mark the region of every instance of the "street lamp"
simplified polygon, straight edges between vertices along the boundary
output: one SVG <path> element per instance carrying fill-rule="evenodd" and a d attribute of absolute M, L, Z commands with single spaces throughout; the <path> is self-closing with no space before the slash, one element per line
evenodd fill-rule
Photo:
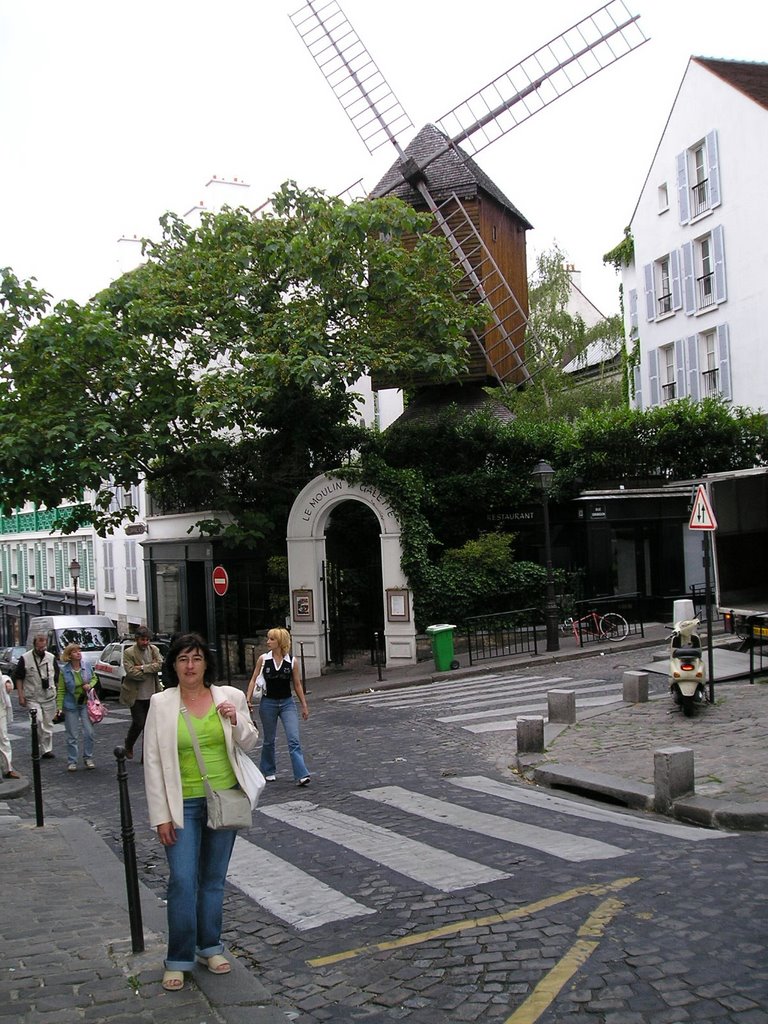
<path fill-rule="evenodd" d="M 545 605 L 546 651 L 558 651 L 560 648 L 558 630 L 558 610 L 555 595 L 555 587 L 552 560 L 551 542 L 549 518 L 549 489 L 555 474 L 553 468 L 546 461 L 538 461 L 531 474 L 541 491 L 544 523 L 546 571 L 546 601 Z"/>
<path fill-rule="evenodd" d="M 78 615 L 78 581 L 81 571 L 81 567 L 76 558 L 73 558 L 69 566 L 69 572 L 74 585 L 74 603 L 75 615 Z"/>

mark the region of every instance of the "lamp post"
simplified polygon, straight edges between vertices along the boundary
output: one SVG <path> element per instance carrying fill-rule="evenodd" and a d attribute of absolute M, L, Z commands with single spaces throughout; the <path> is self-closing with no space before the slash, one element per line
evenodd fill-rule
<path fill-rule="evenodd" d="M 541 490 L 543 512 L 545 543 L 546 575 L 546 600 L 545 607 L 546 651 L 558 651 L 560 648 L 558 632 L 558 610 L 555 595 L 555 587 L 552 560 L 548 499 L 550 486 L 554 476 L 554 470 L 547 462 L 539 461 L 532 471 L 532 476 Z"/>
<path fill-rule="evenodd" d="M 81 567 L 76 558 L 73 558 L 69 566 L 69 571 L 74 587 L 74 601 L 75 615 L 78 615 L 78 581 L 81 571 Z"/>

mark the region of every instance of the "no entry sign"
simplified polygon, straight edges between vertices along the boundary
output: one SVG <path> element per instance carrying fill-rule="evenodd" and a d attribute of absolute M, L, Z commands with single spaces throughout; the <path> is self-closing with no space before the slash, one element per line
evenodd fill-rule
<path fill-rule="evenodd" d="M 218 566 L 213 569 L 212 578 L 213 588 L 216 595 L 223 597 L 227 592 L 229 584 L 229 578 L 227 572 L 223 566 Z"/>

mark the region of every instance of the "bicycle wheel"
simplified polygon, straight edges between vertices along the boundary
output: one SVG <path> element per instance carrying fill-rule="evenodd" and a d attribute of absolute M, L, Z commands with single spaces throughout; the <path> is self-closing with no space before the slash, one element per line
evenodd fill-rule
<path fill-rule="evenodd" d="M 629 634 L 629 627 L 625 618 L 617 613 L 608 613 L 601 617 L 599 625 L 601 638 L 617 642 L 622 640 Z"/>

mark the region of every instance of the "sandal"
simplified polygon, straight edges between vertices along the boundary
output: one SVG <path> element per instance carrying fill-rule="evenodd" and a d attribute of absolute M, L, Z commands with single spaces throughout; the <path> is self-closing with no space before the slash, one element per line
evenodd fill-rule
<path fill-rule="evenodd" d="M 230 973 L 231 969 L 231 964 L 222 954 L 215 954 L 209 957 L 197 955 L 198 962 L 206 966 L 209 971 L 214 974 L 221 975 Z"/>
<path fill-rule="evenodd" d="M 180 991 L 184 986 L 184 974 L 182 971 L 170 970 L 165 970 L 163 975 L 162 984 L 163 989 L 170 991 Z"/>

